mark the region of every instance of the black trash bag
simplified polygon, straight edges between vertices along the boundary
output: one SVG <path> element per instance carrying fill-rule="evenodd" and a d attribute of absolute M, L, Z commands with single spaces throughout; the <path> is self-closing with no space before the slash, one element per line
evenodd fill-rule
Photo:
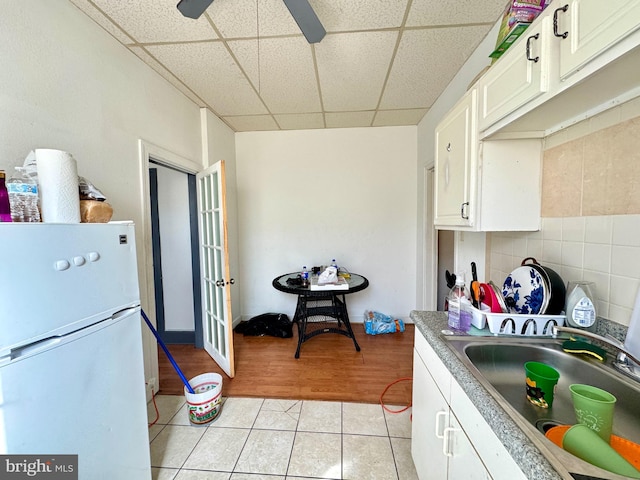
<path fill-rule="evenodd" d="M 266 313 L 254 317 L 246 322 L 242 322 L 235 328 L 235 332 L 240 333 L 246 336 L 272 336 L 282 338 L 290 338 L 293 336 L 292 323 L 286 314 L 278 313 Z"/>

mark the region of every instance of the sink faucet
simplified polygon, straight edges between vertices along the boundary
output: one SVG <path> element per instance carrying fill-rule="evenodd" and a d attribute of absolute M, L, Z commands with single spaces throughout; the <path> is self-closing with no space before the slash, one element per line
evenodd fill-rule
<path fill-rule="evenodd" d="M 617 350 L 618 354 L 616 359 L 613 363 L 614 368 L 637 381 L 640 381 L 640 359 L 637 358 L 627 350 L 626 351 L 623 343 L 613 338 L 608 338 L 586 331 L 574 328 L 554 325 L 552 328 L 552 335 L 556 336 L 560 332 L 565 332 L 571 334 L 579 335 L 597 340 Z"/>

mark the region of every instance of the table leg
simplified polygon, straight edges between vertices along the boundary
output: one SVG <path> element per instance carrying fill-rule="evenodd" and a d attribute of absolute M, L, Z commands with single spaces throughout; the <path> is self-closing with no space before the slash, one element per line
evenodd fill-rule
<path fill-rule="evenodd" d="M 294 319 L 298 326 L 298 341 L 295 358 L 299 358 L 302 343 L 322 333 L 337 333 L 351 338 L 357 352 L 361 350 L 356 340 L 349 318 L 347 311 L 345 295 L 340 295 L 335 293 L 331 293 L 329 298 L 308 297 L 304 295 L 299 295 Z M 329 327 L 307 333 L 309 315 L 314 316 L 328 316 L 334 318 L 337 322 L 337 328 Z M 322 300 L 331 302 L 329 306 L 318 306 L 316 305 L 308 306 L 308 301 L 317 302 Z"/>
<path fill-rule="evenodd" d="M 297 348 L 295 354 L 295 359 L 299 358 L 300 354 L 300 349 L 302 344 L 305 339 L 306 334 L 307 318 L 307 314 L 306 297 L 303 295 L 298 295 L 298 301 L 296 307 L 296 311 L 294 315 L 294 320 L 297 324 L 298 330 L 298 341 Z"/>
<path fill-rule="evenodd" d="M 353 331 L 350 322 L 347 310 L 346 301 L 345 295 L 343 293 L 341 301 L 336 294 L 335 299 L 341 305 L 341 309 L 342 319 L 349 334 L 353 341 L 356 351 L 360 351 L 361 349 L 357 342 Z"/>

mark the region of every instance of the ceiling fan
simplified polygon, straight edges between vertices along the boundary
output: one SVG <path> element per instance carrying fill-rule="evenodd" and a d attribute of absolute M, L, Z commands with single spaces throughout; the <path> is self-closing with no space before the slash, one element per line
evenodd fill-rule
<path fill-rule="evenodd" d="M 309 43 L 318 43 L 323 39 L 326 33 L 324 28 L 310 4 L 308 0 L 283 0 L 303 34 Z M 214 0 L 180 0 L 177 7 L 183 16 L 194 19 L 198 19 L 211 4 Z"/>

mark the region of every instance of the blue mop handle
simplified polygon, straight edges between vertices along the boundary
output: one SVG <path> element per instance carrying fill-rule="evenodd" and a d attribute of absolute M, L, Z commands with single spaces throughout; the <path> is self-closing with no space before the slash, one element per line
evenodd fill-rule
<path fill-rule="evenodd" d="M 194 390 L 189 383 L 181 370 L 168 350 L 164 343 L 161 339 L 158 333 L 149 320 L 145 313 L 141 308 L 141 313 L 143 318 L 150 329 L 156 338 L 158 343 L 162 348 L 187 389 L 191 394 L 195 394 Z"/>

